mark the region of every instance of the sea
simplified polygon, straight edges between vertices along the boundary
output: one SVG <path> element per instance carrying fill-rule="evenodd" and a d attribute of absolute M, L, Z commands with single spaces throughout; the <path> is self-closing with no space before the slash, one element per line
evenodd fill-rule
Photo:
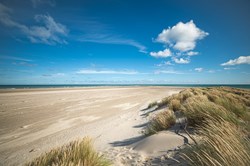
<path fill-rule="evenodd" d="M 0 85 L 0 89 L 24 89 L 43 88 L 70 88 L 89 87 L 101 87 L 106 86 L 104 87 L 115 86 L 129 86 L 127 87 L 134 86 L 157 86 L 176 87 L 220 87 L 222 86 L 226 87 L 241 88 L 246 89 L 250 89 L 250 84 L 59 84 L 55 85 L 49 84 L 51 85 Z"/>

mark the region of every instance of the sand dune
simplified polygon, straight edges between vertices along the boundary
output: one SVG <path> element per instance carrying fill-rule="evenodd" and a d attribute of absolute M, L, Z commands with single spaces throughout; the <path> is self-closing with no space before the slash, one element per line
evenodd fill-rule
<path fill-rule="evenodd" d="M 142 140 L 141 131 L 143 124 L 147 122 L 147 118 L 144 118 L 142 110 L 152 101 L 159 100 L 174 93 L 180 92 L 181 88 L 153 87 L 100 87 L 96 88 L 41 89 L 19 90 L 0 90 L 0 165 L 21 165 L 30 160 L 38 156 L 42 153 L 51 149 L 62 145 L 71 141 L 88 135 L 95 139 L 95 145 L 98 150 L 110 153 L 116 152 L 122 156 L 122 154 L 126 155 L 126 149 L 131 149 L 138 155 L 144 156 L 139 151 L 148 152 L 147 146 L 143 146 L 151 140 Z M 137 146 L 134 145 L 138 142 Z"/>

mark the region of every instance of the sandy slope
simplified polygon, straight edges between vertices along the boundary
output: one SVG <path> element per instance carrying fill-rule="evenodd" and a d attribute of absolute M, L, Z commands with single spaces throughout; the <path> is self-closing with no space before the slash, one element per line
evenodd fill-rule
<path fill-rule="evenodd" d="M 141 134 L 142 127 L 148 120 L 144 118 L 142 109 L 146 107 L 148 103 L 170 95 L 179 92 L 182 88 L 156 87 L 101 87 L 97 88 L 80 88 L 58 89 L 24 90 L 0 90 L 0 165 L 20 165 L 30 160 L 44 152 L 68 142 L 88 135 L 95 139 L 95 146 L 100 150 L 114 156 L 117 163 L 126 165 L 127 160 L 129 165 L 142 157 L 141 160 L 145 161 L 149 153 L 147 153 L 147 147 Z M 136 160 L 129 160 L 134 157 L 126 152 L 129 151 L 133 154 L 138 155 Z"/>

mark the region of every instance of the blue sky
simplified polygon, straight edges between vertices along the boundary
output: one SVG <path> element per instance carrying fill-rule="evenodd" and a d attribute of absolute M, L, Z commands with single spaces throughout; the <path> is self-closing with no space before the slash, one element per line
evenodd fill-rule
<path fill-rule="evenodd" d="M 0 84 L 113 84 L 203 84 L 250 84 L 250 21 L 250 0 L 213 0 L 209 1 L 191 0 L 163 0 L 151 1 L 129 0 L 74 0 L 70 1 L 58 0 L 0 0 Z"/>

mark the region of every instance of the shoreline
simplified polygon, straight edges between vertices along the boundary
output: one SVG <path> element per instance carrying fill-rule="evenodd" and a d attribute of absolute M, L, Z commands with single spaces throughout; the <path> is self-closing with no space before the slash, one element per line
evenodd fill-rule
<path fill-rule="evenodd" d="M 65 92 L 82 91 L 94 91 L 103 89 L 110 90 L 126 89 L 143 88 L 158 88 L 175 89 L 184 89 L 189 87 L 167 86 L 96 86 L 98 87 L 93 86 L 89 86 L 87 87 L 60 87 L 42 88 L 20 88 L 12 89 L 14 88 L 8 89 L 1 89 L 0 87 L 0 95 L 2 94 L 15 93 L 26 92 L 24 93 L 35 92 L 42 92 L 40 93 L 47 92 L 60 92 L 64 91 Z"/>
<path fill-rule="evenodd" d="M 19 84 L 21 85 L 0 85 L 0 90 L 3 89 L 38 89 L 43 88 L 47 89 L 54 88 L 81 88 L 96 87 L 94 88 L 103 87 L 151 87 L 149 86 L 156 87 L 216 87 L 220 86 L 233 87 L 245 87 L 250 88 L 250 84 L 39 84 L 23 85 Z"/>
<path fill-rule="evenodd" d="M 156 87 L 175 88 L 184 88 L 182 89 L 189 88 L 194 88 L 199 87 L 203 88 L 210 87 L 229 87 L 243 89 L 249 90 L 250 88 L 250 84 L 187 84 L 167 85 L 163 85 L 159 84 L 154 85 L 148 84 L 145 84 L 141 85 L 81 85 L 73 86 L 75 85 L 70 86 L 58 85 L 19 85 L 24 87 L 20 88 L 22 87 L 10 88 L 1 88 L 1 86 L 6 86 L 4 85 L 0 85 L 0 94 L 5 93 L 25 92 L 32 92 L 39 91 L 37 92 L 53 91 L 72 90 L 82 90 L 101 89 L 105 88 L 109 89 L 116 88 L 126 88 L 145 87 Z M 17 85 L 5 85 L 7 86 L 11 86 L 15 87 Z M 31 87 L 33 86 L 38 86 L 36 87 Z"/>

